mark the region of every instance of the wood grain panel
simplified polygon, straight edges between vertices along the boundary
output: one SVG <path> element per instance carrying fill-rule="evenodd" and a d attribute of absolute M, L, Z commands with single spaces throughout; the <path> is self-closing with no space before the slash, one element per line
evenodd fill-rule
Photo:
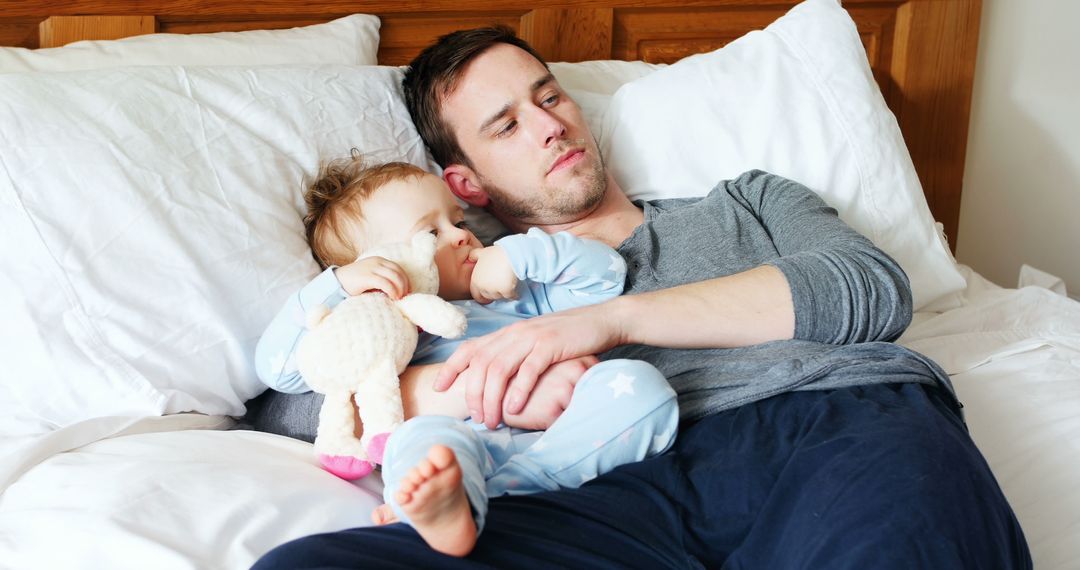
<path fill-rule="evenodd" d="M 611 8 L 568 9 L 556 8 L 538 8 L 525 15 L 522 19 L 519 35 L 524 39 L 548 61 L 562 61 L 573 62 L 611 58 L 613 13 Z"/>
<path fill-rule="evenodd" d="M 331 14 L 343 14 L 360 12 L 376 14 L 399 13 L 475 12 L 502 9 L 526 12 L 537 7 L 536 0 L 307 0 L 301 3 L 294 0 L 14 0 L 0 0 L 0 17 L 24 17 L 42 14 L 61 15 L 108 14 L 112 15 L 153 14 L 160 16 L 183 16 L 200 15 L 209 18 L 219 17 L 229 19 L 235 16 L 278 16 L 303 18 Z M 784 10 L 797 4 L 799 0 L 548 0 L 542 3 L 544 8 L 574 8 L 643 7 L 684 9 L 688 7 L 724 6 L 733 8 L 770 6 Z M 860 4 L 889 4 L 894 0 L 856 0 Z"/>
<path fill-rule="evenodd" d="M 612 52 L 613 58 L 630 60 L 639 59 L 653 63 L 672 63 L 685 56 L 714 50 L 740 37 L 749 31 L 763 28 L 786 12 L 786 7 L 777 6 L 759 8 L 731 7 L 677 9 L 628 8 L 616 10 L 614 14 Z"/>
<path fill-rule="evenodd" d="M 671 63 L 689 55 L 713 51 L 740 37 L 750 30 L 762 29 L 785 12 L 786 8 L 771 7 L 756 9 L 737 6 L 707 10 L 684 11 L 637 9 L 617 10 L 615 17 L 615 40 L 613 44 L 613 56 L 618 59 L 641 59 L 654 63 Z M 896 1 L 884 5 L 880 2 L 864 5 L 849 2 L 848 10 L 856 22 L 872 69 L 882 91 L 887 94 L 892 84 L 890 76 L 891 52 L 897 7 L 904 2 Z"/>
<path fill-rule="evenodd" d="M 457 30 L 500 24 L 508 26 L 516 31 L 520 28 L 521 20 L 528 10 L 498 11 L 489 10 L 471 13 L 417 14 L 390 13 L 381 15 L 380 43 L 378 57 L 380 63 L 386 65 L 406 65 L 424 48 L 441 36 Z"/>
<path fill-rule="evenodd" d="M 197 19 L 196 20 L 174 17 L 163 17 L 158 20 L 158 31 L 162 33 L 190 34 L 228 31 L 235 32 L 251 30 L 263 30 L 284 29 L 322 23 L 326 20 L 318 18 L 305 20 L 292 18 L 286 19 L 268 19 L 216 20 L 209 21 Z"/>
<path fill-rule="evenodd" d="M 82 40 L 111 40 L 126 37 L 154 33 L 158 30 L 154 16 L 138 15 L 140 16 L 53 16 L 40 23 L 39 31 L 39 41 L 42 48 L 60 47 L 72 42 Z"/>
<path fill-rule="evenodd" d="M 30 48 L 37 48 L 39 45 L 39 34 L 38 29 L 41 18 L 26 18 L 24 19 L 15 19 L 4 21 L 0 21 L 0 46 L 8 46 Z"/>
<path fill-rule="evenodd" d="M 896 39 L 893 50 L 893 76 L 897 90 L 891 103 L 935 218 L 944 225 L 951 247 L 955 250 L 970 110 L 981 7 L 981 1 L 955 0 L 924 0 L 905 3 L 897 11 Z"/>

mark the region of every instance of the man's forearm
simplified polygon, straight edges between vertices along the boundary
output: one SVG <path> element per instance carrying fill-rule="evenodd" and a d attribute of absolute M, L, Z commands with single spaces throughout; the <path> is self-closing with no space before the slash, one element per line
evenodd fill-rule
<path fill-rule="evenodd" d="M 627 295 L 597 307 L 613 316 L 620 331 L 621 343 L 640 344 L 673 348 L 724 348 L 744 346 L 793 338 L 795 321 L 791 291 L 785 278 L 779 270 L 770 266 L 761 266 L 738 274 L 636 295 Z"/>
<path fill-rule="evenodd" d="M 453 386 L 444 392 L 437 392 L 431 387 L 441 364 L 409 366 L 400 377 L 400 387 L 405 418 L 409 419 L 418 415 L 443 415 L 462 419 L 469 417 L 464 396 L 464 386 Z"/>
<path fill-rule="evenodd" d="M 555 421 L 568 404 L 574 385 L 580 377 L 596 360 L 594 356 L 568 363 L 559 363 L 554 371 L 550 370 L 544 374 L 537 388 L 525 408 L 517 413 L 507 413 L 504 418 L 505 423 L 512 427 L 537 430 L 546 429 Z M 463 419 L 469 417 L 465 395 L 466 383 L 456 383 L 444 392 L 436 392 L 432 386 L 435 377 L 442 364 L 409 366 L 399 379 L 405 420 L 420 415 L 443 415 Z"/>

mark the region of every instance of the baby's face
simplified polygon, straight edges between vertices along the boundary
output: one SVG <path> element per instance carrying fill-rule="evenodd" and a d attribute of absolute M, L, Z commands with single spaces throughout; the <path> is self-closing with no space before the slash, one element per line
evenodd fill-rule
<path fill-rule="evenodd" d="M 435 260 L 440 276 L 439 296 L 448 300 L 470 299 L 470 282 L 474 264 L 468 260 L 469 252 L 483 245 L 465 226 L 463 211 L 441 178 L 428 174 L 420 178 L 411 177 L 390 182 L 379 188 L 366 199 L 361 207 L 364 219 L 362 243 L 368 248 L 386 244 L 408 241 L 419 231 L 431 231 L 437 238 Z"/>

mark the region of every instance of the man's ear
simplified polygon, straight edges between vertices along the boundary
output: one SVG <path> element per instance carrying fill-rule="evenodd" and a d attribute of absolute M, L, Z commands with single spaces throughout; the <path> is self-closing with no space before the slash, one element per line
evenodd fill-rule
<path fill-rule="evenodd" d="M 489 202 L 489 197 L 479 184 L 479 179 L 471 168 L 460 164 L 453 164 L 446 167 L 443 172 L 443 177 L 453 194 L 470 205 L 478 207 L 486 207 Z"/>

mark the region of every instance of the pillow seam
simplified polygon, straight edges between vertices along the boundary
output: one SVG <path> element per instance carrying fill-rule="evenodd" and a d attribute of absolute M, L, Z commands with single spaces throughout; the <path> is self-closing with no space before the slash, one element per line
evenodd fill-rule
<path fill-rule="evenodd" d="M 780 31 L 765 29 L 773 34 L 790 49 L 807 71 L 817 91 L 824 101 L 830 113 L 840 126 L 846 143 L 855 160 L 860 182 L 859 195 L 874 209 L 875 223 L 870 228 L 874 235 L 870 237 L 875 244 L 881 243 L 881 238 L 878 226 L 881 219 L 881 210 L 872 192 L 868 191 L 869 183 L 864 163 L 865 158 L 853 141 L 849 124 L 837 110 L 837 99 L 835 95 L 822 80 L 820 72 L 808 57 L 806 48 L 797 40 Z"/>

